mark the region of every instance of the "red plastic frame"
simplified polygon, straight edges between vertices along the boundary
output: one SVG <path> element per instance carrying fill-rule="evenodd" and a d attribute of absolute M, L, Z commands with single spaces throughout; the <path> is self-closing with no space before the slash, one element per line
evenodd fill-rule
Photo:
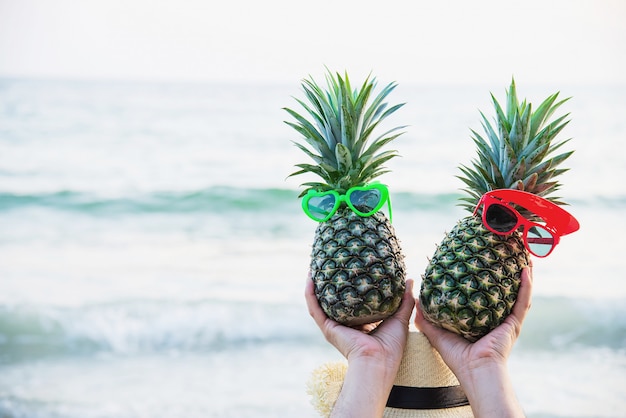
<path fill-rule="evenodd" d="M 484 194 L 474 209 L 474 216 L 483 205 L 482 218 L 483 225 L 490 231 L 499 235 L 507 235 L 523 226 L 523 236 L 526 247 L 531 253 L 539 257 L 545 257 L 549 255 L 559 242 L 561 236 L 569 234 L 578 230 L 580 226 L 575 217 L 556 204 L 532 193 L 511 189 L 497 189 Z M 504 206 L 515 214 L 517 218 L 517 224 L 508 231 L 504 232 L 495 230 L 487 224 L 486 219 L 487 208 L 493 204 L 498 204 Z M 550 232 L 555 239 L 549 252 L 544 255 L 539 255 L 530 249 L 527 233 L 532 226 L 538 226 Z M 539 224 L 525 218 L 511 205 L 516 204 L 530 211 L 541 218 L 546 224 Z M 549 238 L 530 238 L 532 243 L 549 244 Z"/>

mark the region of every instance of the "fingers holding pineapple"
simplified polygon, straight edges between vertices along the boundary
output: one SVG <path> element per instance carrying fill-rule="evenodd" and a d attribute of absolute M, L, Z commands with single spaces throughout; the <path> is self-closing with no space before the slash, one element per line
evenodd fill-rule
<path fill-rule="evenodd" d="M 511 326 L 515 335 L 516 340 L 521 332 L 523 322 L 531 306 L 531 301 L 533 281 L 532 264 L 532 263 L 522 271 L 520 289 L 511 313 L 498 328 L 503 328 L 507 326 Z"/>
<path fill-rule="evenodd" d="M 406 280 L 406 289 L 399 309 L 391 316 L 382 321 L 370 324 L 367 328 L 362 326 L 352 327 L 343 325 L 329 318 L 320 306 L 314 291 L 314 283 L 309 277 L 305 289 L 305 297 L 308 309 L 310 314 L 326 339 L 349 361 L 357 357 L 378 356 L 386 358 L 388 363 L 392 364 L 397 361 L 399 363 L 406 340 L 410 320 L 415 304 L 413 294 L 413 280 Z"/>
<path fill-rule="evenodd" d="M 502 323 L 475 342 L 471 342 L 456 333 L 435 325 L 424 316 L 419 298 L 416 299 L 415 326 L 428 337 L 430 342 L 439 352 L 446 363 L 457 376 L 465 374 L 479 362 L 488 362 L 492 361 L 504 365 L 509 356 L 514 344 L 521 333 L 522 326 L 531 305 L 532 285 L 532 266 L 527 266 L 522 271 L 519 290 L 517 299 L 510 314 Z"/>

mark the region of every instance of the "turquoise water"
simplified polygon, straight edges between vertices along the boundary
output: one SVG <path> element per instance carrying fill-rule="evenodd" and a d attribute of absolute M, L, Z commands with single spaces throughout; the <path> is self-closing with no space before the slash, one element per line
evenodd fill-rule
<path fill-rule="evenodd" d="M 305 382 L 315 365 L 339 358 L 308 317 L 302 295 L 314 225 L 301 213 L 297 197 L 302 179 L 286 177 L 306 158 L 289 142 L 296 139 L 281 108 L 294 105 L 298 85 L 234 85 L 0 80 L 0 417 L 305 417 L 316 416 L 305 393 Z M 563 135 L 577 151 L 568 163 L 561 195 L 581 224 L 581 231 L 565 237 L 549 258 L 535 260 L 535 291 L 531 313 L 509 364 L 518 395 L 530 417 L 620 417 L 626 405 L 626 277 L 621 266 L 626 204 L 626 164 L 619 151 L 626 134 L 624 86 L 556 86 L 573 99 L 563 107 L 573 118 Z M 408 102 L 391 121 L 409 125 L 395 146 L 403 156 L 389 163 L 393 171 L 381 179 L 390 186 L 396 230 L 406 255 L 409 275 L 418 281 L 436 244 L 464 213 L 455 205 L 461 185 L 456 167 L 474 156 L 468 128 L 480 129 L 478 108 L 491 115 L 487 86 L 399 86 L 390 99 Z M 553 92 L 541 86 L 526 87 L 518 80 L 518 93 L 536 102 Z"/>

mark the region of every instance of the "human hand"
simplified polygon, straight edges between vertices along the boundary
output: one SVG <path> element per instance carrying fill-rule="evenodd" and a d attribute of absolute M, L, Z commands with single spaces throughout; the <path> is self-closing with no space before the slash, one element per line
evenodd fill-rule
<path fill-rule="evenodd" d="M 368 324 L 358 327 L 351 327 L 345 326 L 331 319 L 325 314 L 320 306 L 314 293 L 314 285 L 309 276 L 305 289 L 305 297 L 310 314 L 313 318 L 327 340 L 349 361 L 354 358 L 363 356 L 368 357 L 374 356 L 383 358 L 392 363 L 396 362 L 399 364 L 406 341 L 409 322 L 415 302 L 412 292 L 413 286 L 413 280 L 406 280 L 406 290 L 399 308 L 395 314 L 379 323 Z"/>
<path fill-rule="evenodd" d="M 520 334 L 523 322 L 530 307 L 532 286 L 532 267 L 527 267 L 522 271 L 520 288 L 517 299 L 509 316 L 497 327 L 474 343 L 471 343 L 456 333 L 450 332 L 436 326 L 425 319 L 419 305 L 419 299 L 417 304 L 415 324 L 428 338 L 430 342 L 439 352 L 444 360 L 456 375 L 462 374 L 468 369 L 477 367 L 486 362 L 506 363 L 515 342 Z"/>
<path fill-rule="evenodd" d="M 410 318 L 416 301 L 412 295 L 413 280 L 406 280 L 406 290 L 399 308 L 395 314 L 379 323 L 366 325 L 358 329 L 342 325 L 328 318 L 320 306 L 314 293 L 314 285 L 309 276 L 305 290 L 305 297 L 309 312 L 327 340 L 348 360 L 348 367 L 340 394 L 332 412 L 332 417 L 381 417 L 401 361 L 406 343 Z"/>
<path fill-rule="evenodd" d="M 504 322 L 474 343 L 471 343 L 459 335 L 436 326 L 426 320 L 417 301 L 415 324 L 427 337 L 432 345 L 440 354 L 444 361 L 457 377 L 468 397 L 475 416 L 523 416 L 521 409 L 515 400 L 515 396 L 511 386 L 506 364 L 512 349 L 521 331 L 522 325 L 531 304 L 532 282 L 532 265 L 522 270 L 520 289 L 511 313 Z M 504 404 L 503 401 L 512 401 Z"/>

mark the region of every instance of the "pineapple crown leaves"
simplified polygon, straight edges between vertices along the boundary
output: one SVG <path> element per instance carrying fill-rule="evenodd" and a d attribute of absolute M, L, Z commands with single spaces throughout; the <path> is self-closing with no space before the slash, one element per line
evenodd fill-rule
<path fill-rule="evenodd" d="M 403 126 L 394 127 L 372 139 L 372 134 L 382 121 L 400 108 L 404 103 L 389 107 L 385 100 L 398 84 L 391 83 L 386 86 L 372 99 L 372 94 L 376 86 L 375 78 L 367 77 L 360 89 L 352 89 L 347 72 L 343 77 L 337 72 L 334 76 L 329 70 L 326 75 L 327 89 L 320 87 L 311 76 L 301 82 L 307 101 L 295 99 L 305 111 L 308 118 L 289 108 L 284 108 L 296 121 L 284 121 L 302 135 L 307 145 L 293 141 L 295 145 L 311 158 L 316 164 L 295 164 L 300 169 L 288 177 L 312 172 L 320 177 L 323 181 L 302 183 L 307 187 L 299 196 L 304 196 L 311 188 L 321 191 L 332 190 L 344 192 L 353 187 L 367 183 L 388 171 L 384 166 L 385 162 L 399 155 L 395 150 L 381 151 L 382 148 L 402 134 Z"/>
<path fill-rule="evenodd" d="M 468 193 L 470 197 L 462 197 L 460 205 L 471 212 L 482 195 L 492 189 L 508 188 L 521 190 L 536 194 L 558 204 L 563 204 L 558 197 L 549 196 L 559 189 L 561 185 L 556 178 L 568 170 L 557 168 L 561 163 L 572 155 L 574 151 L 569 151 L 555 155 L 557 150 L 570 140 L 555 141 L 556 137 L 569 122 L 567 113 L 549 122 L 550 116 L 570 98 L 558 101 L 558 92 L 549 96 L 533 112 L 531 103 L 518 100 L 514 79 L 505 95 L 507 95 L 506 109 L 503 109 L 493 94 L 491 96 L 496 113 L 495 126 L 491 124 L 485 115 L 481 112 L 481 124 L 484 131 L 484 136 L 472 129 L 472 138 L 476 146 L 477 154 L 470 167 L 461 164 L 459 168 L 463 175 L 456 176 L 467 185 L 463 190 Z"/>

